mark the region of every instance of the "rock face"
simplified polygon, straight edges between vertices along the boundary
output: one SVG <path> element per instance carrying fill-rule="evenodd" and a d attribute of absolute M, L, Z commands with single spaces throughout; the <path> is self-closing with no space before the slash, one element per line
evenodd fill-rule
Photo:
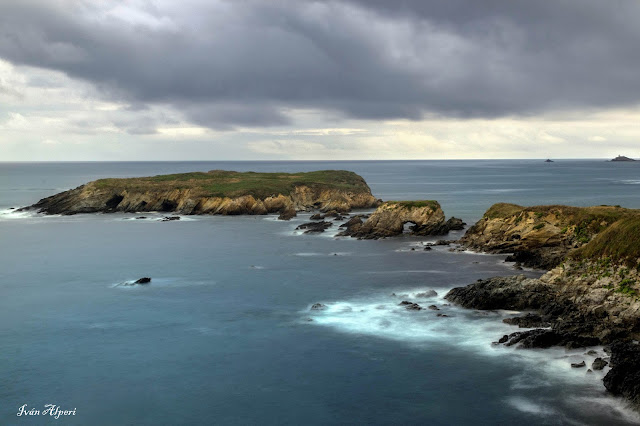
<path fill-rule="evenodd" d="M 633 402 L 638 407 L 640 407 L 640 347 L 637 343 L 621 342 L 611 346 L 611 369 L 604 378 L 603 382 L 606 388 L 613 394 L 622 396 Z"/>
<path fill-rule="evenodd" d="M 405 224 L 411 224 L 409 228 L 410 234 L 423 236 L 430 235 L 443 235 L 454 229 L 462 229 L 464 224 L 460 219 L 452 218 L 447 221 L 439 204 L 435 201 L 391 201 L 383 203 L 364 223 L 362 217 L 356 216 L 343 225 L 346 229 L 338 235 L 349 236 L 366 239 L 374 239 L 399 235 L 403 234 L 405 230 Z"/>
<path fill-rule="evenodd" d="M 61 214 L 159 211 L 188 215 L 204 214 L 227 215 L 281 213 L 280 218 L 289 219 L 296 215 L 296 211 L 315 209 L 322 211 L 347 212 L 354 208 L 369 208 L 377 206 L 380 202 L 373 197 L 365 181 L 355 173 L 344 171 L 324 171 L 292 174 L 252 173 L 240 173 L 215 170 L 207 173 L 191 173 L 127 179 L 101 179 L 41 200 L 27 209 L 35 209 L 44 214 Z"/>
<path fill-rule="evenodd" d="M 607 260 L 569 260 L 538 279 L 528 278 L 524 276 L 498 277 L 479 281 L 465 287 L 452 289 L 444 298 L 466 308 L 487 309 L 534 310 L 539 314 L 528 314 L 510 319 L 504 322 L 525 327 L 548 327 L 516 332 L 503 336 L 497 343 L 524 348 L 547 348 L 553 346 L 564 346 L 568 348 L 579 348 L 602 344 L 611 346 L 611 368 L 604 380 L 604 384 L 612 393 L 623 396 L 640 406 L 640 346 L 632 342 L 640 338 L 640 271 L 623 263 L 611 263 Z M 591 367 L 600 370 L 606 366 L 605 360 L 598 357 Z"/>
<path fill-rule="evenodd" d="M 469 229 L 461 240 L 463 246 L 474 250 L 492 253 L 514 253 L 508 260 L 518 262 L 526 266 L 548 270 L 560 264 L 571 250 L 587 243 L 597 234 L 625 216 L 637 215 L 637 211 L 611 206 L 585 207 L 555 206 L 542 206 L 524 207 L 512 204 L 501 203 L 491 207 L 478 222 Z"/>

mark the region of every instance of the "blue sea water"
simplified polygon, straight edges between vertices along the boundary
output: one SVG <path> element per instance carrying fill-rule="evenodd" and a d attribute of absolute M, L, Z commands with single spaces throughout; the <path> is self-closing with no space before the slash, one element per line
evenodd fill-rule
<path fill-rule="evenodd" d="M 180 221 L 160 222 L 158 213 L 136 221 L 134 215 L 106 214 L 47 217 L 8 210 L 98 178 L 138 176 L 216 169 L 292 172 L 325 169 L 348 169 L 363 175 L 375 195 L 383 199 L 436 199 L 451 214 L 473 224 L 492 203 L 599 205 L 608 204 L 640 209 L 640 164 L 569 160 L 554 162 L 505 160 L 499 161 L 51 163 L 0 163 L 0 424 L 157 425 L 217 424 L 224 425 L 428 424 L 432 425 L 557 424 L 635 424 L 640 421 L 622 400 L 607 395 L 601 382 L 603 373 L 570 368 L 570 362 L 594 359 L 578 350 L 518 350 L 490 344 L 515 328 L 500 321 L 511 312 L 475 312 L 444 305 L 446 290 L 490 276 L 522 273 L 503 261 L 504 256 L 448 252 L 446 246 L 423 252 L 423 239 L 407 237 L 369 242 L 334 237 L 338 224 L 323 235 L 302 235 L 294 229 L 310 215 L 302 214 L 290 222 L 277 221 L 274 216 L 184 217 Z M 42 411 L 46 403 L 77 411 L 74 417 L 16 416 L 23 404 Z M 403 299 L 440 306 L 440 311 L 407 312 L 396 305 Z M 147 287 L 121 285 L 144 275 L 153 279 Z M 328 306 L 324 311 L 309 310 L 316 301 Z M 439 294 L 431 297 L 418 294 L 432 288 Z M 533 277 L 540 271 L 524 271 Z"/>

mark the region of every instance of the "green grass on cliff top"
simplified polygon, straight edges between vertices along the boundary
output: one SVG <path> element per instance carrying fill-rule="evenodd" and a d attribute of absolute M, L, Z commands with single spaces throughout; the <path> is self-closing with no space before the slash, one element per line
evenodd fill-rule
<path fill-rule="evenodd" d="M 428 207 L 434 210 L 438 209 L 440 206 L 438 202 L 434 200 L 411 200 L 407 201 L 388 201 L 384 203 L 389 205 L 393 204 L 401 206 L 410 209 L 415 208 L 419 208 Z"/>
<path fill-rule="evenodd" d="M 489 219 L 502 218 L 506 218 L 526 213 L 532 212 L 542 216 L 549 214 L 555 214 L 561 222 L 566 225 L 577 225 L 586 221 L 603 220 L 610 224 L 622 218 L 627 216 L 640 214 L 640 211 L 636 210 L 623 208 L 616 206 L 605 206 L 579 207 L 560 205 L 549 205 L 525 207 L 514 204 L 503 203 L 493 204 L 485 213 L 484 217 Z"/>
<path fill-rule="evenodd" d="M 623 218 L 616 222 L 596 236 L 589 243 L 574 251 L 570 256 L 576 259 L 588 260 L 604 258 L 608 258 L 615 262 L 624 262 L 630 265 L 636 265 L 640 256 L 640 215 L 636 215 Z"/>
<path fill-rule="evenodd" d="M 132 192 L 161 192 L 188 189 L 192 190 L 193 196 L 214 197 L 236 197 L 246 195 L 251 195 L 257 198 L 265 198 L 276 194 L 289 195 L 296 186 L 307 186 L 312 188 L 333 189 L 358 193 L 370 193 L 370 190 L 363 178 L 353 172 L 341 170 L 328 170 L 294 173 L 265 173 L 213 170 L 208 172 L 196 172 L 135 178 L 113 179 L 101 179 L 94 182 L 95 186 L 100 189 L 125 190 Z"/>
<path fill-rule="evenodd" d="M 616 206 L 577 207 L 560 205 L 539 206 L 525 207 L 513 204 L 501 203 L 493 205 L 483 216 L 488 219 L 518 217 L 523 213 L 533 212 L 541 217 L 548 214 L 554 214 L 559 218 L 559 223 L 565 226 L 575 226 L 574 233 L 578 241 L 587 243 L 569 255 L 573 258 L 583 260 L 591 260 L 607 258 L 615 262 L 623 262 L 632 265 L 636 265 L 640 256 L 640 210 L 623 208 Z"/>

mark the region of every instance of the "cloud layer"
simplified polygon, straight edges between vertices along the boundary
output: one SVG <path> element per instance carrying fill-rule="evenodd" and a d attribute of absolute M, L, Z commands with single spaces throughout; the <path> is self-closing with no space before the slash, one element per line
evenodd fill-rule
<path fill-rule="evenodd" d="M 168 107 L 180 112 L 191 124 L 216 129 L 291 125 L 296 110 L 321 110 L 339 119 L 360 119 L 487 118 L 537 115 L 551 111 L 606 108 L 633 105 L 640 103 L 640 54 L 640 2 L 580 0 L 514 1 L 406 0 L 397 2 L 377 1 L 143 1 L 117 2 L 99 1 L 28 0 L 0 3 L 0 57 L 14 64 L 55 70 L 90 83 L 102 99 L 127 104 L 133 110 Z M 148 116 L 134 122 L 116 118 L 115 124 L 133 134 L 156 133 L 161 115 Z M 0 79 L 0 93 L 18 95 Z M 180 119 L 166 116 L 169 124 Z"/>

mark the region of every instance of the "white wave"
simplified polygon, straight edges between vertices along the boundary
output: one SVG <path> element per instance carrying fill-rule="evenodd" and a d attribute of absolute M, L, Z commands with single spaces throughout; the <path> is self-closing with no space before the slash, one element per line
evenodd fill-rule
<path fill-rule="evenodd" d="M 566 401 L 569 405 L 576 407 L 584 412 L 597 414 L 608 413 L 614 417 L 624 422 L 636 424 L 640 424 L 640 413 L 634 410 L 630 403 L 620 398 L 615 398 L 608 396 L 569 396 Z"/>
<path fill-rule="evenodd" d="M 425 273 L 440 274 L 444 274 L 448 273 L 447 271 L 437 270 L 390 270 L 386 271 L 365 271 L 362 273 L 369 274 L 395 274 L 416 273 Z"/>
<path fill-rule="evenodd" d="M 8 220 L 25 219 L 37 217 L 45 217 L 39 214 L 34 210 L 24 211 L 18 211 L 18 209 L 4 209 L 0 211 L 0 219 L 4 220 Z"/>
<path fill-rule="evenodd" d="M 514 397 L 507 398 L 506 402 L 514 408 L 524 413 L 531 414 L 541 415 L 546 416 L 553 415 L 557 414 L 556 410 L 549 406 L 538 403 L 526 398 L 514 396 Z"/>
<path fill-rule="evenodd" d="M 602 380 L 608 369 L 587 373 L 594 359 L 605 355 L 602 347 L 591 348 L 589 353 L 583 349 L 570 350 L 559 347 L 524 350 L 491 343 L 503 336 L 523 329 L 503 323 L 503 319 L 520 313 L 515 311 L 484 311 L 468 310 L 450 304 L 443 298 L 449 288 L 431 288 L 439 293 L 433 297 L 419 297 L 430 288 L 397 289 L 350 300 L 330 301 L 320 301 L 326 306 L 319 310 L 310 310 L 308 306 L 301 314 L 301 318 L 311 318 L 310 325 L 330 328 L 342 333 L 369 336 L 396 341 L 418 348 L 426 348 L 434 346 L 449 347 L 457 351 L 462 350 L 484 357 L 502 357 L 519 366 L 519 373 L 510 379 L 512 391 L 547 388 L 551 386 L 576 385 L 592 393 L 604 392 Z M 523 412 L 547 415 L 555 413 L 551 407 L 539 401 L 530 401 L 515 396 L 508 401 L 510 405 Z M 420 304 L 423 309 L 418 311 L 408 310 L 398 303 L 405 300 Z M 570 364 L 585 361 L 586 367 L 573 369 Z M 604 403 L 613 404 L 614 397 L 604 396 Z M 428 305 L 436 305 L 438 310 L 430 310 Z"/>
<path fill-rule="evenodd" d="M 640 180 L 621 180 L 620 183 L 628 185 L 636 185 L 640 184 Z"/>
<path fill-rule="evenodd" d="M 331 252 L 327 253 L 315 252 L 301 252 L 297 253 L 294 253 L 293 256 L 306 257 L 317 257 L 322 256 L 320 257 L 329 256 L 349 256 L 353 255 L 353 252 Z"/>

